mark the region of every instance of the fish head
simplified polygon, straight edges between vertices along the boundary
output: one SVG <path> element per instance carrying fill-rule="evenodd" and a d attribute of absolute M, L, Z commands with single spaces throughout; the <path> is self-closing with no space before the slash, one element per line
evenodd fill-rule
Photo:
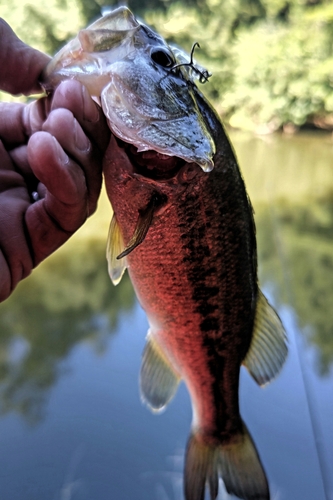
<path fill-rule="evenodd" d="M 151 150 L 164 155 L 179 157 L 187 162 L 195 162 L 205 171 L 210 172 L 214 166 L 215 143 L 196 102 L 193 90 L 194 82 L 193 75 L 184 62 L 184 57 L 165 42 L 163 38 L 147 26 L 137 20 L 128 8 L 120 7 L 98 20 L 86 29 L 80 31 L 75 39 L 68 43 L 53 59 L 46 68 L 42 76 L 42 84 L 47 92 L 56 87 L 59 82 L 68 79 L 77 79 L 86 86 L 90 94 L 99 100 L 112 132 L 120 139 L 135 146 L 139 152 Z"/>

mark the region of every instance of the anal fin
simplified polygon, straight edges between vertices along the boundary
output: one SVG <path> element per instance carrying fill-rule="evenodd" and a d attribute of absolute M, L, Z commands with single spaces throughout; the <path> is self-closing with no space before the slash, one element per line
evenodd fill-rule
<path fill-rule="evenodd" d="M 160 347 L 148 331 L 146 346 L 143 353 L 140 375 L 140 390 L 142 399 L 152 410 L 157 412 L 163 410 L 175 394 L 180 380 L 180 378 L 173 368 Z"/>
<path fill-rule="evenodd" d="M 252 341 L 248 352 L 243 362 L 243 364 L 248 370 L 256 382 L 260 385 L 267 383 L 277 376 L 281 369 L 284 363 L 288 353 L 286 333 L 278 315 L 269 303 L 263 293 L 259 289 L 254 325 Z"/>

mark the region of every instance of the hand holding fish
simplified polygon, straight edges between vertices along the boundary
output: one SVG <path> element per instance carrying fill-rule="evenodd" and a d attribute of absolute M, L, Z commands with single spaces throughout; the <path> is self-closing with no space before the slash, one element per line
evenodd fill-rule
<path fill-rule="evenodd" d="M 29 104 L 13 103 L 0 103 L 0 301 L 7 298 L 20 280 L 29 275 L 32 269 L 59 247 L 74 233 L 95 210 L 100 191 L 102 178 L 101 169 L 103 152 L 109 141 L 109 132 L 104 117 L 83 86 L 79 82 L 69 81 L 61 84 L 52 97 L 44 97 Z M 2 70 L 0 78 L 0 89 L 15 94 L 23 93 L 27 95 L 41 91 L 38 78 L 49 57 L 27 46 L 19 40 L 7 24 L 0 19 L 0 63 Z"/>

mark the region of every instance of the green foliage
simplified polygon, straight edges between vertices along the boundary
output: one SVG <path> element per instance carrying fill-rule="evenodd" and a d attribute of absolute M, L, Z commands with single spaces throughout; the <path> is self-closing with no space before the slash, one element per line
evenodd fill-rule
<path fill-rule="evenodd" d="M 199 41 L 203 51 L 195 53 L 199 61 L 213 73 L 210 84 L 202 88 L 213 101 L 218 111 L 235 127 L 272 131 L 290 123 L 300 126 L 309 123 L 327 127 L 332 126 L 333 106 L 333 37 L 332 32 L 333 6 L 326 2 L 320 2 L 314 7 L 309 3 L 299 1 L 285 2 L 281 0 L 223 2 L 219 0 L 207 0 L 205 9 L 189 8 L 180 3 L 172 5 L 166 13 L 153 11 L 146 12 L 146 17 L 166 38 L 183 46 L 189 51 L 193 40 Z"/>
<path fill-rule="evenodd" d="M 332 145 L 330 134 L 319 132 L 310 132 L 289 136 L 285 134 L 274 134 L 258 137 L 250 133 L 231 130 L 231 138 L 239 158 L 248 192 L 254 207 L 257 230 L 257 238 L 259 258 L 259 283 L 273 293 L 277 304 L 290 306 L 295 314 L 295 320 L 309 344 L 317 350 L 318 370 L 324 374 L 329 371 L 333 364 L 333 204 Z"/>
<path fill-rule="evenodd" d="M 264 23 L 254 30 L 240 33 L 237 43 L 234 48 L 236 53 L 235 58 L 239 63 L 235 76 L 233 89 L 225 95 L 223 105 L 233 125 L 240 125 L 244 117 L 250 117 L 255 124 L 268 124 L 273 130 L 289 122 L 299 126 L 333 112 L 333 56 L 329 39 L 331 34 L 319 23 L 314 23 L 311 27 L 307 20 L 303 20 L 291 29 L 284 26 Z"/>
<path fill-rule="evenodd" d="M 78 4 L 69 0 L 50 0 L 46 3 L 41 1 L 24 1 L 14 0 L 5 6 L 1 5 L 0 14 L 8 23 L 22 40 L 40 50 L 47 52 L 52 55 L 67 41 L 77 34 L 78 30 L 82 27 L 84 21 L 80 14 Z"/>
<path fill-rule="evenodd" d="M 318 350 L 318 370 L 323 374 L 328 372 L 333 362 L 333 311 L 332 307 L 333 287 L 333 256 L 332 251 L 333 229 L 333 196 L 315 201 L 308 205 L 287 203 L 276 205 L 273 211 L 262 209 L 257 211 L 258 243 L 262 282 L 275 282 L 278 302 L 291 303 L 297 315 L 299 324 L 311 344 L 315 345 Z M 272 232 L 272 225 L 276 231 L 273 239 L 269 236 Z"/>
<path fill-rule="evenodd" d="M 186 0 L 175 2 L 168 0 L 129 0 L 128 5 L 138 15 L 142 17 L 171 42 L 182 46 L 189 52 L 194 41 L 198 41 L 202 48 L 196 51 L 196 59 L 214 75 L 202 89 L 213 102 L 219 113 L 235 127 L 271 131 L 290 123 L 299 126 L 310 123 L 322 127 L 333 128 L 333 3 L 329 0 L 230 0 Z M 52 54 L 77 33 L 79 29 L 100 16 L 101 10 L 116 6 L 118 2 L 107 0 L 51 0 L 46 4 L 39 0 L 28 2 L 13 0 L 9 6 L 1 6 L 0 15 L 5 18 L 23 40 L 39 49 Z"/>
<path fill-rule="evenodd" d="M 108 340 L 113 333 L 123 312 L 131 310 L 134 304 L 134 292 L 127 274 L 117 288 L 113 287 L 108 275 L 105 254 L 105 238 L 101 239 L 94 238 L 86 240 L 74 236 L 77 246 L 72 243 L 60 250 L 45 262 L 26 280 L 22 281 L 12 296 L 0 305 L 0 415 L 15 410 L 23 415 L 33 424 L 42 417 L 43 406 L 50 390 L 60 376 L 64 361 L 78 344 L 88 343 L 101 355 Z M 13 358 L 13 351 L 19 349 L 22 353 L 19 359 Z"/>

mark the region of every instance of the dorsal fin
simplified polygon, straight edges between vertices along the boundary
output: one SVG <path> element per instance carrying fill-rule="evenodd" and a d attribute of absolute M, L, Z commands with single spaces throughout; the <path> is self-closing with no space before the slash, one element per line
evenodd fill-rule
<path fill-rule="evenodd" d="M 176 392 L 180 379 L 179 375 L 176 373 L 160 347 L 154 339 L 151 333 L 148 332 L 146 345 L 143 354 L 140 375 L 140 388 L 142 400 L 154 411 L 162 411 L 173 397 Z"/>
<path fill-rule="evenodd" d="M 108 236 L 107 243 L 106 255 L 108 263 L 108 271 L 113 284 L 116 285 L 120 282 L 124 272 L 126 268 L 126 259 L 117 259 L 117 257 L 124 249 L 124 244 L 119 225 L 116 219 L 115 214 L 113 214 L 110 224 Z"/>
<path fill-rule="evenodd" d="M 284 328 L 278 315 L 269 303 L 263 293 L 259 290 L 256 309 L 252 341 L 248 352 L 243 362 L 244 365 L 258 384 L 263 385 L 273 379 L 280 371 L 285 361 L 288 352 L 287 345 L 287 338 Z"/>

